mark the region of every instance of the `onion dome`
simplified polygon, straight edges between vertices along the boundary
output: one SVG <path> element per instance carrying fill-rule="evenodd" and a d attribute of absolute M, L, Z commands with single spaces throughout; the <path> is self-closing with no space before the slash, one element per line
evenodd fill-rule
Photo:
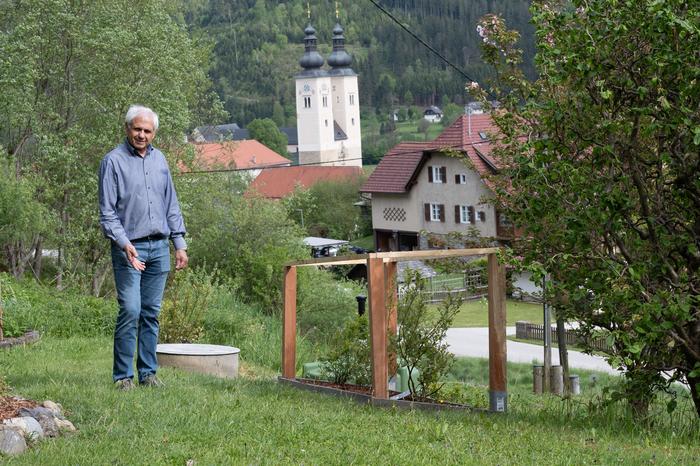
<path fill-rule="evenodd" d="M 333 50 L 327 61 L 330 66 L 334 68 L 349 68 L 352 62 L 352 58 L 345 50 L 345 39 L 343 33 L 344 32 L 340 24 L 336 24 L 333 30 Z"/>
<path fill-rule="evenodd" d="M 302 67 L 307 70 L 319 69 L 324 64 L 324 60 L 317 50 L 317 42 L 316 31 L 310 24 L 306 27 L 304 40 L 305 48 L 305 52 L 299 62 Z"/>

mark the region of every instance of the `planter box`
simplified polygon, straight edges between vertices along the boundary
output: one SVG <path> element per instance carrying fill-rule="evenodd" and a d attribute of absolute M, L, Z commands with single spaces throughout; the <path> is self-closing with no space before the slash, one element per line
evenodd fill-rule
<path fill-rule="evenodd" d="M 370 392 L 371 388 L 365 386 L 367 393 L 356 392 L 351 389 L 343 389 L 330 385 L 326 385 L 319 381 L 308 379 L 291 379 L 280 376 L 278 380 L 280 383 L 313 392 L 326 394 L 344 398 L 349 398 L 357 402 L 371 405 L 377 407 L 406 409 L 411 410 L 419 409 L 422 410 L 438 410 L 480 412 L 489 412 L 486 410 L 453 403 L 444 403 L 424 401 L 397 400 L 385 399 L 378 399 L 371 396 Z M 399 392 L 393 392 L 389 395 L 395 395 Z"/>

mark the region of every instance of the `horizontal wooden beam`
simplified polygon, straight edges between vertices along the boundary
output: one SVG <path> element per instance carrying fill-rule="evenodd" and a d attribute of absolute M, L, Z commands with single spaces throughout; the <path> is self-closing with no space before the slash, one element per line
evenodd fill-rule
<path fill-rule="evenodd" d="M 339 265 L 362 264 L 366 264 L 369 256 L 368 254 L 355 254 L 346 256 L 328 257 L 316 258 L 290 262 L 285 264 L 285 266 L 326 266 Z"/>
<path fill-rule="evenodd" d="M 382 252 L 369 255 L 391 261 L 406 261 L 420 259 L 437 259 L 451 257 L 461 257 L 483 255 L 494 254 L 498 252 L 499 248 L 471 248 L 467 249 L 426 250 L 414 251 L 402 251 Z"/>
<path fill-rule="evenodd" d="M 315 258 L 290 262 L 285 264 L 285 266 L 323 266 L 342 265 L 361 264 L 366 263 L 368 258 L 379 258 L 384 260 L 384 262 L 396 262 L 425 259 L 437 259 L 453 257 L 462 257 L 494 254 L 498 252 L 500 248 L 467 248 L 465 249 L 452 249 L 409 251 L 398 251 L 363 254 L 348 255 L 344 256 Z"/>

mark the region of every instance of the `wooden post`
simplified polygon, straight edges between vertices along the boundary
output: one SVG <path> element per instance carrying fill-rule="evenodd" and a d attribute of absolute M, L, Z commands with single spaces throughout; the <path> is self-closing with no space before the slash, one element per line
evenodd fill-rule
<path fill-rule="evenodd" d="M 388 399 L 388 386 L 387 382 L 388 376 L 387 345 L 387 329 L 386 308 L 385 304 L 386 298 L 384 263 L 382 259 L 371 254 L 367 261 L 370 329 L 370 345 L 372 356 L 373 397 L 380 399 Z"/>
<path fill-rule="evenodd" d="M 398 302 L 397 279 L 397 263 L 392 261 L 384 264 L 388 322 L 388 329 L 389 335 L 396 336 L 398 327 Z M 392 376 L 397 373 L 397 356 L 395 352 L 388 353 L 388 374 Z"/>
<path fill-rule="evenodd" d="M 282 376 L 293 380 L 296 376 L 296 299 L 297 277 L 297 271 L 295 266 L 286 266 L 284 273 L 283 310 L 283 333 L 282 356 Z"/>
<path fill-rule="evenodd" d="M 489 322 L 489 399 L 490 412 L 507 412 L 506 366 L 507 362 L 506 341 L 505 271 L 504 265 L 498 263 L 497 255 L 492 253 L 488 255 L 488 300 Z"/>

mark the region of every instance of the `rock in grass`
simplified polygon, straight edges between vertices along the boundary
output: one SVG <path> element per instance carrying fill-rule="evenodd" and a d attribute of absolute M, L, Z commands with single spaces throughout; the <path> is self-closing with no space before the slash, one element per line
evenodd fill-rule
<path fill-rule="evenodd" d="M 52 413 L 54 417 L 61 419 L 65 419 L 61 405 L 49 400 L 47 400 L 42 403 L 43 407 L 50 410 Z"/>
<path fill-rule="evenodd" d="M 43 407 L 39 407 L 35 408 L 23 408 L 18 412 L 22 416 L 30 416 L 37 420 L 41 426 L 46 436 L 51 437 L 57 437 L 59 433 L 59 429 L 55 421 L 55 418 L 51 410 Z"/>
<path fill-rule="evenodd" d="M 37 440 L 44 437 L 44 432 L 42 427 L 38 421 L 32 417 L 26 416 L 24 417 L 17 417 L 4 420 L 3 424 L 10 426 L 14 426 L 21 429 L 25 437 L 31 440 Z"/>
<path fill-rule="evenodd" d="M 58 418 L 54 418 L 54 419 L 59 430 L 63 431 L 74 432 L 77 430 L 76 428 L 71 421 L 63 419 Z"/>
<path fill-rule="evenodd" d="M 21 430 L 13 426 L 0 425 L 0 453 L 7 455 L 17 455 L 22 453 L 27 449 L 27 445 Z"/>

